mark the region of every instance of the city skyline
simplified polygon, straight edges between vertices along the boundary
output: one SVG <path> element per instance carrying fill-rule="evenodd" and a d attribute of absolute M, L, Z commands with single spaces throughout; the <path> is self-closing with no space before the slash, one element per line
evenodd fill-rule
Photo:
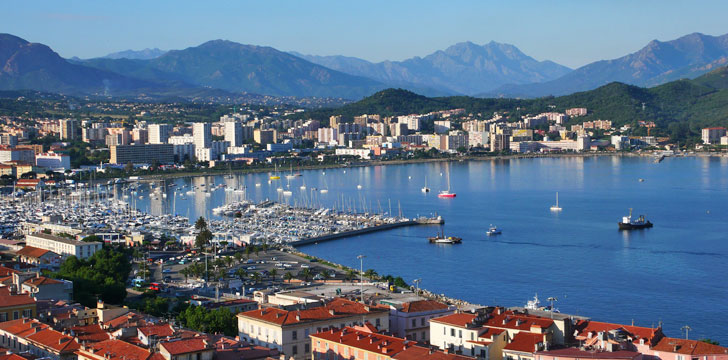
<path fill-rule="evenodd" d="M 0 15 L 5 26 L 3 31 L 50 46 L 64 57 L 92 58 L 127 49 L 159 48 L 166 50 L 187 48 L 214 39 L 224 39 L 246 44 L 270 46 L 283 51 L 296 51 L 304 54 L 353 56 L 375 62 L 386 60 L 398 61 L 417 56 L 424 56 L 457 43 L 467 41 L 482 44 L 492 41 L 511 44 L 538 60 L 550 60 L 574 68 L 599 60 L 616 58 L 640 49 L 651 40 L 667 41 L 694 32 L 720 36 L 728 32 L 719 15 L 728 9 L 728 4 L 716 1 L 705 1 L 700 8 L 691 3 L 647 1 L 636 3 L 624 1 L 587 2 L 565 1 L 555 5 L 526 1 L 515 4 L 463 1 L 457 6 L 447 6 L 435 2 L 359 3 L 336 3 L 325 1 L 277 4 L 250 2 L 233 4 L 217 2 L 210 4 L 187 2 L 171 2 L 120 4 L 83 1 L 61 4 L 45 1 L 29 3 L 11 2 L 13 10 Z"/>

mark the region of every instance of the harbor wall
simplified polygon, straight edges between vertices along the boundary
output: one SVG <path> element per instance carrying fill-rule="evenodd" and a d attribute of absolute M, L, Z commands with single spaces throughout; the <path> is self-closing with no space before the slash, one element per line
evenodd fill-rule
<path fill-rule="evenodd" d="M 414 220 L 412 220 L 380 225 L 361 229 L 360 229 L 325 235 L 317 237 L 305 238 L 289 244 L 295 247 L 315 243 L 333 240 L 341 238 L 365 234 L 380 231 L 393 229 L 405 226 L 418 225 L 421 223 Z"/>

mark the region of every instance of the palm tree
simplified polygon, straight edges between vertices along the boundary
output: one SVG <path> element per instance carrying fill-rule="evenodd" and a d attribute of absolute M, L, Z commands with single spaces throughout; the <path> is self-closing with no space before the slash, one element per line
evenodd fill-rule
<path fill-rule="evenodd" d="M 251 277 L 255 283 L 259 283 L 262 278 L 262 275 L 258 272 L 253 272 L 251 275 Z"/>
<path fill-rule="evenodd" d="M 240 280 L 244 281 L 248 274 L 246 270 L 242 268 L 238 268 L 235 272 L 235 274 Z"/>
<path fill-rule="evenodd" d="M 277 268 L 276 270 L 275 268 L 271 270 L 270 273 L 271 276 L 273 281 L 275 282 L 277 273 Z"/>
<path fill-rule="evenodd" d="M 185 278 L 185 282 L 187 282 L 190 274 L 190 268 L 188 267 L 186 267 L 180 270 L 180 274 L 182 274 Z"/>
<path fill-rule="evenodd" d="M 355 277 L 356 273 L 355 270 L 351 269 L 348 269 L 346 274 L 346 278 L 348 281 L 352 281 Z"/>
<path fill-rule="evenodd" d="M 299 276 L 302 276 L 304 281 L 308 282 L 307 281 L 311 278 L 311 272 L 309 268 L 306 268 L 299 273 Z"/>
<path fill-rule="evenodd" d="M 369 269 L 365 271 L 364 276 L 370 279 L 371 280 L 375 280 L 378 276 L 377 272 L 376 271 L 372 269 Z"/>
<path fill-rule="evenodd" d="M 284 277 L 285 280 L 289 282 L 294 278 L 293 274 L 290 272 L 286 272 L 283 277 Z"/>
<path fill-rule="evenodd" d="M 320 272 L 321 275 L 324 279 L 325 280 L 329 279 L 331 274 L 331 271 L 327 269 L 322 269 Z"/>
<path fill-rule="evenodd" d="M 240 252 L 235 252 L 234 257 L 237 262 L 237 263 L 241 263 L 243 256 L 244 255 Z"/>
<path fill-rule="evenodd" d="M 230 256 L 225 256 L 224 258 L 225 264 L 226 262 L 227 267 L 230 267 L 234 261 L 234 259 Z"/>

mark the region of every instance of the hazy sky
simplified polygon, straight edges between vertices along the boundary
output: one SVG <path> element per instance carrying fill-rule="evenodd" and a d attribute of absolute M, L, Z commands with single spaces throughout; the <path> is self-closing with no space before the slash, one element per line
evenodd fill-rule
<path fill-rule="evenodd" d="M 29 41 L 47 44 L 64 57 L 94 57 L 121 50 L 150 48 L 177 49 L 198 45 L 211 39 L 225 39 L 242 43 L 271 46 L 284 51 L 294 50 L 305 54 L 354 56 L 373 61 L 400 60 L 414 56 L 423 56 L 461 41 L 471 41 L 480 44 L 494 41 L 514 44 L 525 53 L 539 60 L 549 59 L 571 67 L 577 67 L 596 60 L 615 58 L 637 50 L 653 39 L 668 40 L 693 32 L 717 35 L 728 33 L 728 23 L 724 20 L 728 11 L 728 1 L 724 0 L 605 0 L 523 1 L 513 0 L 486 1 L 446 0 L 438 1 L 416 0 L 368 0 L 364 1 L 336 0 L 327 1 L 279 0 L 239 1 L 184 0 L 110 1 L 6 0 L 0 15 L 0 31 L 17 35 Z"/>

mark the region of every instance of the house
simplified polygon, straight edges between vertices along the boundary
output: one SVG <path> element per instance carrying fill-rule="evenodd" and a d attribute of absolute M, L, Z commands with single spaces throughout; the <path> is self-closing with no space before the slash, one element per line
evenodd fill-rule
<path fill-rule="evenodd" d="M 214 343 L 216 349 L 215 354 L 215 360 L 262 360 L 270 358 L 278 358 L 280 354 L 278 350 L 250 344 L 226 337 L 220 336 Z"/>
<path fill-rule="evenodd" d="M 457 355 L 422 347 L 416 347 L 416 342 L 402 338 L 378 333 L 376 329 L 368 323 L 367 326 L 345 327 L 341 329 L 332 329 L 311 335 L 312 359 L 376 359 L 380 360 L 403 359 L 435 359 L 452 360 L 469 359 L 468 357 Z"/>
<path fill-rule="evenodd" d="M 0 322 L 11 320 L 16 320 L 21 318 L 35 318 L 37 314 L 37 309 L 36 300 L 28 294 L 18 294 L 14 286 L 0 288 Z"/>
<path fill-rule="evenodd" d="M 28 351 L 35 356 L 47 358 L 54 360 L 75 360 L 76 356 L 75 352 L 79 349 L 80 345 L 71 335 L 48 328 L 36 332 L 26 337 L 28 344 Z"/>
<path fill-rule="evenodd" d="M 728 360 L 728 348 L 695 340 L 662 337 L 656 345 L 651 348 L 648 354 L 655 358 L 662 360 Z"/>
<path fill-rule="evenodd" d="M 0 323 L 0 346 L 1 346 L 17 353 L 21 352 L 28 351 L 28 344 L 26 337 L 39 331 L 49 328 L 49 325 L 44 324 L 35 319 L 23 318 L 16 320 L 12 320 Z"/>
<path fill-rule="evenodd" d="M 44 266 L 56 268 L 60 266 L 61 259 L 59 255 L 49 250 L 30 246 L 26 246 L 16 252 L 20 262 L 37 266 L 42 267 Z"/>
<path fill-rule="evenodd" d="M 70 335 L 74 336 L 76 340 L 82 344 L 87 343 L 98 342 L 108 340 L 111 338 L 110 334 L 103 330 L 100 325 L 96 324 L 91 324 L 89 325 L 75 326 L 70 328 Z"/>
<path fill-rule="evenodd" d="M 508 333 L 503 329 L 492 328 L 485 326 L 483 314 L 471 313 L 457 313 L 430 320 L 430 343 L 451 353 L 462 354 L 475 357 L 479 359 L 500 360 L 502 356 L 502 350 L 508 342 Z"/>
<path fill-rule="evenodd" d="M 370 322 L 384 331 L 389 331 L 389 309 L 385 307 L 371 306 L 340 298 L 336 298 L 321 306 L 299 310 L 286 310 L 274 308 L 267 308 L 245 312 L 238 314 L 238 327 L 241 339 L 255 344 L 277 349 L 288 357 L 292 357 L 298 360 L 310 358 L 311 354 L 309 335 L 333 328 L 341 328 L 365 322 Z"/>
<path fill-rule="evenodd" d="M 160 324 L 153 324 L 137 328 L 137 336 L 141 343 L 148 347 L 156 343 L 161 339 L 167 338 L 175 334 L 175 329 L 171 325 L 166 323 Z"/>
<path fill-rule="evenodd" d="M 411 340 L 423 342 L 429 342 L 430 339 L 429 334 L 430 320 L 436 318 L 453 313 L 455 308 L 439 302 L 431 300 L 418 300 L 402 303 L 397 303 L 389 301 L 383 301 L 382 304 L 389 304 L 390 308 L 390 331 L 393 335 Z"/>
<path fill-rule="evenodd" d="M 112 339 L 103 341 L 91 343 L 87 343 L 81 346 L 76 352 L 78 360 L 164 360 L 161 356 L 138 346 L 116 339 Z"/>
<path fill-rule="evenodd" d="M 209 343 L 207 339 L 203 337 L 194 337 L 196 338 L 191 338 L 168 341 L 159 343 L 159 353 L 165 360 L 212 360 L 215 352 L 215 346 Z"/>
<path fill-rule="evenodd" d="M 651 347 L 657 344 L 664 336 L 660 327 L 656 328 L 650 328 L 586 320 L 578 320 L 574 326 L 574 338 L 578 343 L 580 347 L 590 350 L 613 351 L 622 350 L 639 352 L 644 354 L 649 352 Z"/>
<path fill-rule="evenodd" d="M 61 300 L 72 301 L 73 285 L 71 281 L 59 279 L 54 279 L 42 276 L 37 273 L 19 273 L 13 274 L 13 284 L 23 293 L 29 294 L 37 300 Z"/>
<path fill-rule="evenodd" d="M 234 299 L 225 301 L 204 303 L 205 304 L 201 305 L 209 310 L 214 310 L 220 308 L 225 308 L 235 314 L 237 313 L 249 311 L 254 310 L 258 308 L 258 304 L 256 301 L 248 299 Z"/>
<path fill-rule="evenodd" d="M 544 350 L 546 350 L 548 345 L 545 334 L 524 332 L 518 332 L 508 344 L 503 348 L 502 353 L 503 353 L 502 358 L 508 360 L 536 360 L 534 353 Z"/>
<path fill-rule="evenodd" d="M 593 350 L 589 351 L 576 348 L 566 348 L 562 349 L 559 349 L 535 352 L 535 355 L 538 360 L 606 360 L 643 360 L 643 354 L 635 351 L 629 351 L 623 350 L 613 351 Z"/>

